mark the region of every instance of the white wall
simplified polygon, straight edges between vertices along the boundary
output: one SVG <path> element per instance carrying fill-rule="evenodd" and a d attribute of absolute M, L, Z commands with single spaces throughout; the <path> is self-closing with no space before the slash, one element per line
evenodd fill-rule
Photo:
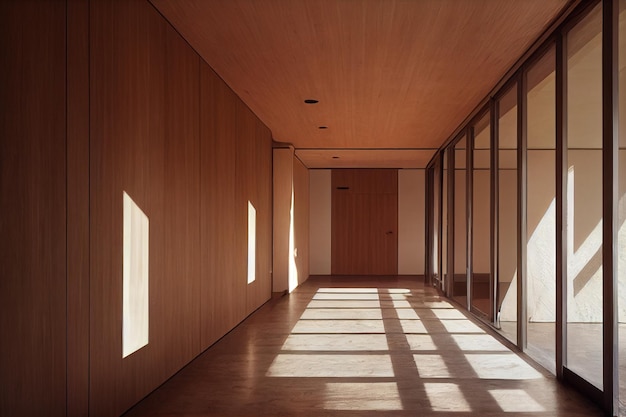
<path fill-rule="evenodd" d="M 425 231 L 425 206 L 424 202 L 425 196 L 425 171 L 418 169 L 400 169 L 398 173 L 398 275 L 424 275 Z"/>
<path fill-rule="evenodd" d="M 310 203 L 310 217 L 309 230 L 310 242 L 309 249 L 310 275 L 331 275 L 331 170 L 323 170 L 309 169 Z"/>

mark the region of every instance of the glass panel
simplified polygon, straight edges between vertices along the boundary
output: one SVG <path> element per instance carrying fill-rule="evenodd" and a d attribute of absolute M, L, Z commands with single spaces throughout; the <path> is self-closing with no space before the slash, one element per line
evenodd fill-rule
<path fill-rule="evenodd" d="M 619 122 L 618 181 L 618 229 L 617 265 L 618 269 L 618 311 L 619 333 L 619 365 L 622 370 L 626 365 L 626 0 L 619 0 L 619 44 L 618 49 L 619 59 Z M 626 371 L 619 373 L 619 392 L 620 408 L 623 414 L 626 404 Z"/>
<path fill-rule="evenodd" d="M 499 116 L 498 123 L 498 188 L 499 192 L 498 203 L 498 297 L 498 319 L 502 332 L 510 341 L 517 342 L 517 232 L 518 212 L 517 173 L 517 85 L 514 85 L 497 103 Z"/>
<path fill-rule="evenodd" d="M 440 185 L 441 187 L 439 165 L 437 162 L 432 169 L 433 187 L 432 191 L 433 199 L 433 223 L 431 226 L 433 231 L 432 252 L 431 265 L 432 263 L 432 273 L 433 285 L 437 285 L 439 278 L 440 254 L 440 248 L 439 233 L 441 225 L 440 222 Z"/>
<path fill-rule="evenodd" d="M 441 266 L 442 274 L 441 289 L 445 291 L 447 276 L 447 264 L 448 224 L 447 212 L 448 198 L 448 167 L 447 161 L 449 152 L 447 148 L 444 152 L 442 185 L 442 232 L 441 236 L 442 248 L 441 250 L 442 254 L 442 261 Z"/>
<path fill-rule="evenodd" d="M 602 390 L 603 351 L 602 340 L 602 166 L 602 98 L 601 55 L 602 51 L 601 32 L 602 27 L 601 8 L 600 4 L 567 34 L 567 146 L 567 324 L 567 367 Z"/>
<path fill-rule="evenodd" d="M 466 250 L 467 246 L 466 197 L 466 138 L 464 137 L 458 141 L 454 148 L 454 230 L 454 282 L 452 290 L 454 298 L 463 305 L 467 307 L 467 295 Z"/>
<path fill-rule="evenodd" d="M 527 127 L 527 203 L 527 242 L 526 277 L 527 299 L 527 353 L 550 371 L 555 373 L 556 323 L 556 197 L 555 170 L 556 153 L 555 149 L 556 109 L 555 68 L 555 48 L 553 47 L 526 73 Z"/>
<path fill-rule="evenodd" d="M 490 206 L 491 197 L 490 192 L 490 125 L 489 112 L 474 126 L 473 168 L 472 229 L 472 273 L 471 280 L 472 290 L 471 294 L 472 308 L 485 315 L 491 320 L 492 302 L 491 292 L 492 287 L 490 269 L 491 271 L 490 237 L 491 233 Z"/>

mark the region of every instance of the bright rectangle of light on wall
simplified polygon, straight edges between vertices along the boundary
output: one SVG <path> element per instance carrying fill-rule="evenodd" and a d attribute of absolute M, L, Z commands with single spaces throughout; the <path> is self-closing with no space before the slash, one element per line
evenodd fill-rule
<path fill-rule="evenodd" d="M 126 357 L 148 344 L 149 330 L 149 219 L 125 191 L 123 197 L 123 311 L 122 334 L 122 358 Z"/>
<path fill-rule="evenodd" d="M 248 284 L 254 282 L 256 277 L 256 270 L 255 266 L 256 262 L 256 210 L 253 204 L 248 200 L 248 267 L 247 280 Z"/>

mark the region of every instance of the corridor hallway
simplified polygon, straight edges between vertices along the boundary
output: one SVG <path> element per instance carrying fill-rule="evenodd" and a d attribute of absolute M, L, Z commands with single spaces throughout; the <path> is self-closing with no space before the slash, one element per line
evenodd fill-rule
<path fill-rule="evenodd" d="M 368 278 L 312 277 L 290 295 L 273 299 L 127 413 L 127 417 L 154 416 L 512 416 L 602 416 L 599 408 L 560 383 L 541 368 L 533 366 L 499 342 L 483 325 L 471 320 L 418 279 L 405 277 Z"/>

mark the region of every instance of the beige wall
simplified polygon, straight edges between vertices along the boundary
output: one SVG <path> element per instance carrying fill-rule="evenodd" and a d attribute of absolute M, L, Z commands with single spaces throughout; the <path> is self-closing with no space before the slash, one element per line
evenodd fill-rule
<path fill-rule="evenodd" d="M 310 275 L 330 275 L 331 271 L 331 170 L 313 169 L 309 171 L 310 177 L 310 227 L 309 225 L 310 239 L 309 251 L 310 257 Z"/>
<path fill-rule="evenodd" d="M 425 194 L 425 171 L 416 169 L 400 169 L 398 173 L 398 275 L 424 275 L 425 231 L 425 206 L 424 202 Z"/>

